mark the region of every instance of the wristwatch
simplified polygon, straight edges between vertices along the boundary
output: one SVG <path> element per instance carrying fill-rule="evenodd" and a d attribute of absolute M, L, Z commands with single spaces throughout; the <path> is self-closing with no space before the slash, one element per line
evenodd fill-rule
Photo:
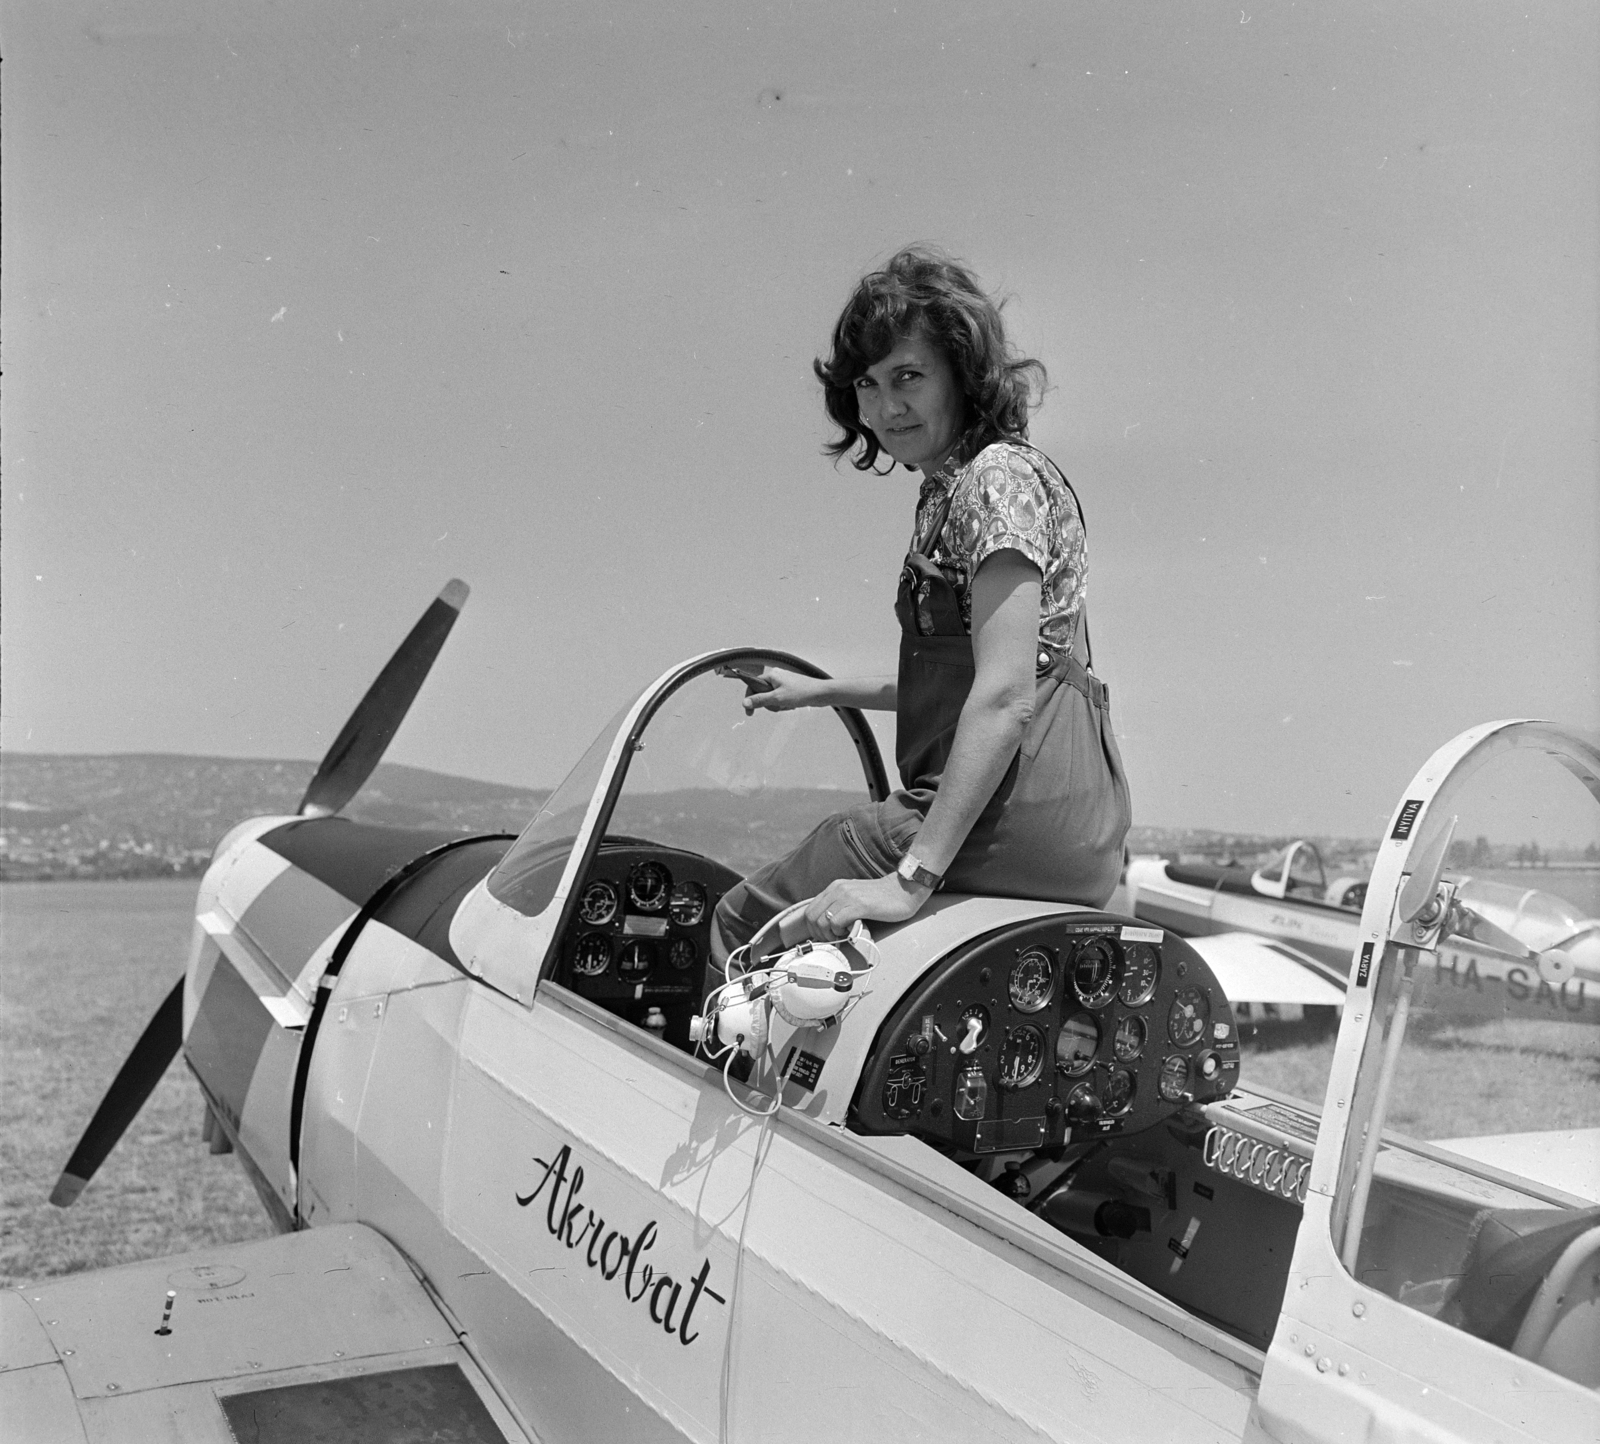
<path fill-rule="evenodd" d="M 911 885 L 936 890 L 943 884 L 943 876 L 927 869 L 913 853 L 907 852 L 901 859 L 896 870 L 897 874 L 902 880 Z"/>

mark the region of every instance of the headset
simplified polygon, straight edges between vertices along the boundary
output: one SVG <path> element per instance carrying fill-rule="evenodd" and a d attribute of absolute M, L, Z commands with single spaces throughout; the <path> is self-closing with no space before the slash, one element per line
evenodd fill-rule
<path fill-rule="evenodd" d="M 689 1038 L 711 1063 L 722 1062 L 725 1092 L 740 1109 L 757 1117 L 771 1116 L 781 1104 L 782 1079 L 769 1109 L 750 1108 L 733 1093 L 729 1071 L 740 1056 L 754 1059 L 769 1050 L 772 1012 L 796 1029 L 835 1026 L 870 989 L 862 985 L 879 962 L 879 952 L 863 922 L 857 921 L 845 938 L 828 942 L 805 941 L 785 951 L 763 957 L 762 949 L 781 936 L 781 923 L 806 909 L 812 900 L 807 898 L 774 917 L 746 944 L 728 956 L 727 981 L 708 994 L 701 1014 L 690 1019 Z M 750 962 L 758 957 L 765 966 L 751 969 Z"/>

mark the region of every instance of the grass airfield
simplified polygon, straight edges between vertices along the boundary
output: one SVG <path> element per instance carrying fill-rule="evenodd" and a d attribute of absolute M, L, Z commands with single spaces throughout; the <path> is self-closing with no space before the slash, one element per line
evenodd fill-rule
<path fill-rule="evenodd" d="M 187 881 L 11 883 L 0 892 L 0 1285 L 265 1236 L 272 1227 L 235 1158 L 210 1155 L 199 1139 L 203 1108 L 198 1088 L 178 1060 L 77 1203 L 67 1211 L 50 1207 L 47 1194 L 111 1079 L 160 1001 L 183 970 L 197 883 Z M 1600 1028 L 1519 1020 L 1449 1024 L 1418 1028 L 1402 1068 L 1390 1126 L 1422 1139 L 1591 1125 L 1600 1120 Z M 1242 1079 L 1319 1103 L 1333 1056 L 1333 1034 L 1287 1028 L 1246 1043 Z"/>
<path fill-rule="evenodd" d="M 268 1236 L 273 1231 L 251 1185 L 233 1156 L 211 1156 L 199 1139 L 204 1108 L 198 1088 L 181 1060 L 175 1061 L 133 1124 L 72 1209 L 54 1209 L 47 1200 L 56 1178 L 114 1074 L 185 965 L 198 881 L 187 881 L 12 883 L 0 888 L 0 1058 L 4 1062 L 0 1122 L 0 1282 L 6 1283 L 154 1257 L 207 1245 Z"/>

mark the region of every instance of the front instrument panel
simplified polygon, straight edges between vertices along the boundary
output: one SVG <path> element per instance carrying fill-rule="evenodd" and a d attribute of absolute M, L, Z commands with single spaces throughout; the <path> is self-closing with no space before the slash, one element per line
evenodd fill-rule
<path fill-rule="evenodd" d="M 1199 954 L 1174 935 L 1103 914 L 1077 913 L 1035 919 L 959 948 L 913 987 L 881 1028 L 856 1094 L 851 1123 L 863 1133 L 909 1133 L 955 1154 L 977 1155 L 1060 1146 L 1069 1139 L 1140 1132 L 1189 1104 L 1224 1097 L 1239 1079 L 1239 1037 L 1227 998 Z"/>
<path fill-rule="evenodd" d="M 688 1021 L 704 997 L 711 918 L 718 901 L 740 876 L 703 855 L 631 839 L 603 841 L 580 888 L 570 922 L 559 944 L 558 983 L 638 1025 L 649 1027 L 651 1011 L 659 1009 L 666 1022 L 651 1029 L 671 1043 L 688 1050 Z"/>

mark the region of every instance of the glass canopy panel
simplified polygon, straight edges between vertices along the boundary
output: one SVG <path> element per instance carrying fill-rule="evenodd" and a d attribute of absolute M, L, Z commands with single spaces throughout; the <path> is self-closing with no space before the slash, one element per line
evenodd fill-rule
<path fill-rule="evenodd" d="M 1327 886 L 1324 868 L 1320 854 L 1315 845 L 1308 842 L 1301 842 L 1295 847 L 1290 865 L 1289 888 L 1290 893 L 1310 893 L 1320 900 Z"/>
<path fill-rule="evenodd" d="M 567 856 L 571 851 L 617 735 L 634 704 L 631 700 L 606 723 L 574 768 L 550 796 L 487 880 L 488 891 L 498 900 L 529 916 L 536 916 L 548 906 L 553 897 Z"/>
<path fill-rule="evenodd" d="M 618 760 L 625 778 L 603 835 L 608 838 L 629 837 L 700 853 L 743 875 L 787 853 L 824 817 L 870 798 L 862 762 L 848 731 L 832 708 L 743 714 L 744 682 L 704 669 L 681 683 L 659 704 L 636 741 Z M 596 790 L 607 781 L 606 764 L 634 702 L 627 705 L 606 726 L 487 880 L 491 895 L 524 915 L 537 916 L 549 906 Z"/>
<path fill-rule="evenodd" d="M 1462 910 L 1435 952 L 1416 953 L 1407 985 L 1397 959 L 1374 1006 L 1385 1035 L 1363 1064 L 1363 1081 L 1379 1077 L 1385 1051 L 1398 1042 L 1383 1118 L 1384 1143 L 1377 1155 L 1353 1271 L 1363 1283 L 1433 1317 L 1508 1349 L 1517 1343 L 1535 1289 L 1574 1239 L 1600 1224 L 1600 1208 L 1560 1200 L 1600 1200 L 1600 1123 L 1600 991 L 1584 940 L 1600 923 L 1600 871 L 1584 864 L 1596 838 L 1541 838 L 1541 866 L 1527 866 L 1530 848 L 1494 838 L 1537 836 L 1540 817 L 1505 818 L 1506 780 L 1493 762 L 1469 782 L 1447 811 L 1461 817 L 1450 859 L 1463 862 L 1473 835 L 1471 869 L 1445 869 Z M 1559 1327 L 1544 1346 L 1522 1342 L 1527 1354 L 1572 1377 Z M 1537 953 L 1565 942 L 1577 964 L 1541 962 Z"/>
<path fill-rule="evenodd" d="M 695 676 L 671 694 L 651 718 L 632 757 L 606 832 L 700 853 L 743 875 L 790 852 L 824 817 L 869 799 L 865 776 L 853 742 L 837 715 L 828 707 L 744 715 L 742 682 L 710 672 Z"/>

